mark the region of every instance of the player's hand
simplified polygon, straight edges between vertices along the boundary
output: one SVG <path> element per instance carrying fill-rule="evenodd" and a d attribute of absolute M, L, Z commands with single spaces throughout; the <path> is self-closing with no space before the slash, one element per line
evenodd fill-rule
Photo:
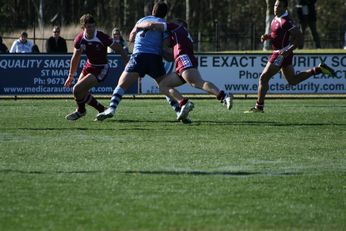
<path fill-rule="evenodd" d="M 70 87 L 74 79 L 73 75 L 71 74 L 70 73 L 64 84 L 64 86 L 65 88 Z"/>
<path fill-rule="evenodd" d="M 263 34 L 261 37 L 261 41 L 262 43 L 267 40 L 271 39 L 271 35 L 269 34 Z"/>
<path fill-rule="evenodd" d="M 290 53 L 291 52 L 285 49 L 283 49 L 278 52 L 284 57 L 287 57 Z"/>

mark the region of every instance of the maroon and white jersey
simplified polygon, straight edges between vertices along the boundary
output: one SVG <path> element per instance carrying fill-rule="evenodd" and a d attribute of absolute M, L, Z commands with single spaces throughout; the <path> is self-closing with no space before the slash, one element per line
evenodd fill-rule
<path fill-rule="evenodd" d="M 95 31 L 95 33 L 92 39 L 87 39 L 86 36 L 82 30 L 76 37 L 74 41 L 74 47 L 78 50 L 82 49 L 86 54 L 87 58 L 87 62 L 95 66 L 108 64 L 107 53 L 107 47 L 111 45 L 112 45 L 113 41 L 111 37 L 104 33 L 100 31 Z"/>
<path fill-rule="evenodd" d="M 294 22 L 288 17 L 288 12 L 286 11 L 282 16 L 278 17 L 277 16 L 272 20 L 271 27 L 271 36 L 272 46 L 273 50 L 278 50 L 283 48 L 289 45 L 289 31 L 297 27 L 295 26 Z"/>
<path fill-rule="evenodd" d="M 170 33 L 170 41 L 173 48 L 173 54 L 175 59 L 181 55 L 185 54 L 191 57 L 195 56 L 194 55 L 193 48 L 193 41 L 189 33 L 185 28 L 184 26 L 176 24 L 177 23 L 167 23 L 167 29 Z"/>

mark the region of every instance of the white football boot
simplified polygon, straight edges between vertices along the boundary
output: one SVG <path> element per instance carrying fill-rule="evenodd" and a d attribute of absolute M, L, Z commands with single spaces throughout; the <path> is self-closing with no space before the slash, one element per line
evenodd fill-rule
<path fill-rule="evenodd" d="M 115 113 L 115 109 L 111 107 L 110 107 L 103 112 L 97 114 L 96 119 L 98 121 L 102 121 L 108 118 L 109 118 L 113 117 Z"/>
<path fill-rule="evenodd" d="M 177 119 L 178 121 L 183 120 L 185 120 L 188 116 L 189 112 L 193 110 L 194 106 L 194 104 L 188 100 L 181 108 L 180 112 L 178 113 L 177 114 Z"/>

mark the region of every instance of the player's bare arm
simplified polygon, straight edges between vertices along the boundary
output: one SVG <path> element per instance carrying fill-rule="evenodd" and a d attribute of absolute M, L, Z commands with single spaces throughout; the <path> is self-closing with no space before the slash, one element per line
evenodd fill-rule
<path fill-rule="evenodd" d="M 117 53 L 120 54 L 123 60 L 123 61 L 125 65 L 128 61 L 128 57 L 127 53 L 126 53 L 121 45 L 117 43 L 114 43 L 109 47 Z"/>
<path fill-rule="evenodd" d="M 290 45 L 284 49 L 280 50 L 281 55 L 283 55 L 285 57 L 292 53 L 293 51 L 294 50 L 301 44 L 303 40 L 303 36 L 301 32 L 298 28 L 295 27 L 289 31 L 290 35 Z"/>
<path fill-rule="evenodd" d="M 286 51 L 291 52 L 302 44 L 304 39 L 303 36 L 302 32 L 300 31 L 298 27 L 295 27 L 289 31 L 290 35 L 290 42 L 291 44 Z"/>
<path fill-rule="evenodd" d="M 169 39 L 168 38 L 163 41 L 162 50 L 162 57 L 166 60 L 170 62 L 174 62 L 174 58 L 172 48 L 170 45 Z"/>
<path fill-rule="evenodd" d="M 262 43 L 267 40 L 271 40 L 272 38 L 270 34 L 263 34 L 261 37 L 261 41 Z"/>
<path fill-rule="evenodd" d="M 75 47 L 74 50 L 71 60 L 69 73 L 68 76 L 64 84 L 65 89 L 66 87 L 70 87 L 74 78 L 74 76 L 77 70 L 78 65 L 80 61 L 80 58 L 82 53 L 81 49 L 79 50 L 78 51 Z"/>
<path fill-rule="evenodd" d="M 129 36 L 129 42 L 134 43 L 137 32 L 137 29 L 138 31 L 136 24 L 130 33 Z"/>
<path fill-rule="evenodd" d="M 156 22 L 143 22 L 139 23 L 136 27 L 139 29 L 156 30 L 162 32 L 166 31 L 165 30 L 165 25 L 164 23 Z"/>

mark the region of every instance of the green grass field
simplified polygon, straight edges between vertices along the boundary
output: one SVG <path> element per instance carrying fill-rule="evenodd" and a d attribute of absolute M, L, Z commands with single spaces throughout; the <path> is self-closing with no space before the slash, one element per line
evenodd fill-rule
<path fill-rule="evenodd" d="M 346 99 L 267 99 L 265 114 L 242 114 L 253 105 L 255 100 L 235 100 L 233 111 L 228 111 L 214 100 L 194 99 L 195 109 L 191 114 L 194 124 L 184 125 L 174 121 L 175 115 L 164 99 L 150 100 L 136 100 L 124 99 L 115 118 L 101 122 L 93 122 L 96 112 L 89 108 L 87 116 L 76 122 L 69 122 L 64 119 L 64 115 L 74 110 L 73 100 L 0 100 L 0 231 L 35 231 L 42 230 L 65 231 L 158 230 L 193 230 L 198 231 L 223 230 L 346 230 Z M 107 105 L 109 100 L 101 100 Z"/>

